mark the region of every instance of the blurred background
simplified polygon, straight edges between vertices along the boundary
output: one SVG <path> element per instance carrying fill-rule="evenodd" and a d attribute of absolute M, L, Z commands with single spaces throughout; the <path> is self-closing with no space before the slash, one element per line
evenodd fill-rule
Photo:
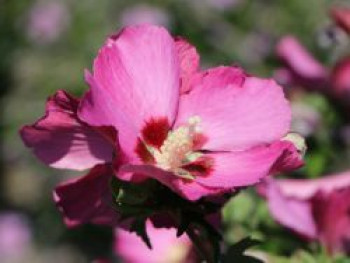
<path fill-rule="evenodd" d="M 79 97 L 88 87 L 83 80 L 83 70 L 91 67 L 93 59 L 106 37 L 126 25 L 148 22 L 165 26 L 175 35 L 183 36 L 196 46 L 201 56 L 201 67 L 236 64 L 242 67 L 248 72 L 263 77 L 275 76 L 282 84 L 285 80 L 283 73 L 279 70 L 282 64 L 276 55 L 276 45 L 281 38 L 287 35 L 293 35 L 326 67 L 332 67 L 349 49 L 349 40 L 344 33 L 336 28 L 329 16 L 330 6 L 343 5 L 349 1 L 313 0 L 161 0 L 157 1 L 87 0 L 83 1 L 65 0 L 2 0 L 0 6 L 0 82 L 0 142 L 1 146 L 0 177 L 0 262 L 91 262 L 96 259 L 110 257 L 113 237 L 111 230 L 102 227 L 86 226 L 71 230 L 66 229 L 52 199 L 52 190 L 57 183 L 73 176 L 77 176 L 76 172 L 50 169 L 38 161 L 22 143 L 18 134 L 19 127 L 33 122 L 43 115 L 46 98 L 60 88 Z M 293 129 L 306 136 L 309 148 L 306 167 L 289 176 L 300 178 L 316 178 L 322 175 L 349 169 L 350 151 L 350 128 L 345 115 L 339 114 L 338 110 L 326 96 L 300 89 L 296 92 L 292 91 L 293 87 L 288 86 L 285 91 L 291 99 L 294 114 Z M 314 251 L 315 245 L 305 243 L 276 224 L 268 213 L 265 202 L 256 196 L 253 190 L 247 190 L 230 202 L 223 211 L 225 226 L 224 233 L 228 242 L 236 242 L 249 234 L 264 241 L 259 249 L 277 257 L 282 261 L 284 257 L 296 257 L 304 251 Z"/>

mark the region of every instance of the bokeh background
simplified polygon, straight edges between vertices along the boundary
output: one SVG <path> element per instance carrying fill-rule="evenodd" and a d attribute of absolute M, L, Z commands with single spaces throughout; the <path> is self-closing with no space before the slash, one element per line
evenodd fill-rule
<path fill-rule="evenodd" d="M 0 5 L 0 105 L 1 109 L 0 130 L 1 155 L 0 168 L 0 262 L 49 262 L 54 263 L 87 262 L 112 256 L 112 231 L 104 227 L 86 226 L 71 230 L 67 230 L 52 200 L 52 190 L 57 183 L 78 174 L 74 172 L 51 169 L 39 162 L 23 144 L 19 138 L 18 131 L 22 125 L 31 123 L 44 114 L 45 99 L 59 88 L 79 97 L 88 87 L 83 80 L 83 70 L 91 67 L 93 59 L 106 37 L 126 25 L 146 22 L 164 25 L 175 35 L 183 36 L 196 46 L 201 56 L 202 68 L 223 64 L 238 64 L 248 72 L 264 77 L 278 76 L 278 69 L 281 63 L 276 56 L 276 44 L 284 35 L 294 35 L 325 65 L 330 67 L 349 50 L 349 40 L 344 33 L 334 29 L 334 25 L 329 16 L 329 7 L 336 5 L 346 5 L 348 1 L 314 0 L 163 0 L 155 1 L 115 0 L 1 0 Z M 350 168 L 350 126 L 344 126 L 344 119 L 323 95 L 306 92 L 291 96 L 295 118 L 292 128 L 306 136 L 309 147 L 306 167 L 289 176 L 301 178 L 316 178 L 322 175 Z M 275 223 L 267 211 L 266 204 L 251 189 L 240 194 L 225 207 L 223 214 L 225 223 L 224 232 L 227 242 L 235 242 L 248 235 L 261 239 L 264 243 L 259 246 L 260 253 L 268 253 L 277 262 L 301 262 L 300 257 L 309 258 L 310 262 L 317 262 L 318 255 L 324 252 L 315 244 L 306 243 Z"/>

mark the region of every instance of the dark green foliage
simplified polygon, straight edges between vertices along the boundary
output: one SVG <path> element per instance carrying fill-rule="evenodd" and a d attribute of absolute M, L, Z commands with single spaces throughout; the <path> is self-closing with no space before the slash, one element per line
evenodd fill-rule
<path fill-rule="evenodd" d="M 244 252 L 248 249 L 254 246 L 261 244 L 261 242 L 257 240 L 250 238 L 251 237 L 246 237 L 237 243 L 229 247 L 226 252 L 222 257 L 222 263 L 231 263 L 235 262 L 240 263 L 262 263 L 264 262 L 252 256 L 245 255 Z"/>

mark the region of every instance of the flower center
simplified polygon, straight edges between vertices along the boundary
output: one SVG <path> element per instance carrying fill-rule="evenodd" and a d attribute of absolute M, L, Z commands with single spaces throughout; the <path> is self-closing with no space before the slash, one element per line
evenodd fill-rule
<path fill-rule="evenodd" d="M 190 118 L 187 125 L 181 126 L 174 130 L 168 132 L 167 136 L 164 141 L 160 148 L 157 148 L 146 144 L 147 149 L 152 155 L 154 159 L 157 166 L 165 170 L 173 172 L 176 175 L 188 179 L 194 179 L 193 174 L 181 167 L 198 159 L 202 154 L 202 153 L 194 151 L 195 141 L 195 136 L 198 135 L 199 129 L 200 118 L 197 116 L 195 116 Z"/>

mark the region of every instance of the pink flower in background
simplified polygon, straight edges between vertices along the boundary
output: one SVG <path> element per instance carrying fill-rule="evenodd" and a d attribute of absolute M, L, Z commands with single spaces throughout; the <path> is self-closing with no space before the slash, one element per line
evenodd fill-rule
<path fill-rule="evenodd" d="M 326 247 L 330 253 L 343 253 L 350 254 L 350 218 L 349 211 L 350 207 L 349 203 L 350 197 L 350 187 L 341 190 L 326 194 L 322 192 L 313 199 L 313 212 L 319 231 L 319 239 Z"/>
<path fill-rule="evenodd" d="M 340 59 L 332 69 L 327 69 L 319 62 L 301 45 L 297 39 L 291 36 L 287 36 L 282 39 L 277 46 L 277 54 L 287 67 L 276 70 L 276 78 L 280 80 L 283 84 L 295 86 L 299 85 L 303 88 L 310 91 L 315 91 L 323 94 L 330 98 L 338 104 L 342 106 L 344 110 L 350 112 L 350 79 L 349 74 L 350 66 L 349 58 L 347 57 Z"/>
<path fill-rule="evenodd" d="M 350 33 L 350 8 L 344 7 L 334 7 L 333 9 L 332 7 L 330 14 L 332 18 L 338 26 L 348 33 Z"/>
<path fill-rule="evenodd" d="M 161 25 L 167 27 L 169 27 L 171 23 L 169 14 L 164 10 L 160 9 L 160 8 L 148 5 L 142 4 L 140 5 L 136 5 L 128 8 L 124 10 L 123 11 L 120 19 L 123 26 L 135 25 L 140 24 L 148 23 L 149 24 Z"/>
<path fill-rule="evenodd" d="M 327 248 L 330 253 L 343 252 L 350 253 L 350 216 L 349 212 L 350 206 L 350 172 L 340 174 L 313 180 L 293 179 L 269 180 L 259 187 L 260 192 L 266 197 L 271 215 L 282 225 L 294 231 L 305 238 L 313 240 L 318 240 Z"/>
<path fill-rule="evenodd" d="M 334 96 L 339 97 L 347 98 L 348 102 L 350 102 L 350 57 L 345 57 L 337 63 L 333 69 L 331 76 L 331 80 L 333 87 L 332 91 L 333 89 Z"/>
<path fill-rule="evenodd" d="M 46 115 L 32 125 L 24 126 L 20 132 L 23 140 L 27 147 L 31 148 L 36 156 L 46 164 L 56 168 L 79 170 L 83 170 L 93 168 L 88 175 L 68 181 L 57 187 L 54 194 L 54 198 L 59 208 L 63 213 L 65 222 L 69 226 L 73 226 L 88 222 L 107 224 L 114 224 L 116 217 L 115 212 L 111 207 L 112 200 L 109 191 L 109 180 L 113 174 L 111 167 L 112 158 L 115 150 L 115 131 L 107 127 L 91 127 L 81 121 L 77 115 L 77 108 L 80 101 L 63 91 L 58 91 L 55 95 L 49 98 L 46 105 Z"/>
<path fill-rule="evenodd" d="M 29 14 L 27 25 L 27 32 L 29 39 L 38 44 L 44 44 L 51 43 L 58 39 L 62 33 L 67 27 L 69 23 L 69 12 L 64 4 L 60 1 L 37 1 L 32 7 Z"/>
<path fill-rule="evenodd" d="M 304 47 L 295 37 L 291 36 L 286 36 L 281 39 L 277 45 L 276 51 L 277 55 L 286 65 L 287 69 L 283 71 L 279 71 L 279 75 L 286 81 L 291 83 L 287 84 L 300 84 L 307 88 L 311 90 L 323 90 L 326 88 L 326 84 L 328 77 L 328 70 L 309 53 Z"/>
<path fill-rule="evenodd" d="M 293 166 L 300 166 L 301 162 L 293 144 L 283 138 L 289 131 L 291 112 L 282 90 L 273 80 L 255 78 L 244 73 L 241 69 L 234 67 L 218 67 L 199 73 L 198 66 L 199 58 L 195 48 L 182 39 L 173 39 L 164 28 L 148 25 L 125 27 L 119 34 L 109 38 L 94 61 L 93 74 L 86 73 L 86 80 L 91 87 L 80 103 L 78 113 L 79 118 L 92 127 L 105 126 L 113 126 L 118 132 L 120 151 L 120 158 L 115 161 L 117 176 L 123 180 L 137 181 L 152 177 L 189 200 L 196 200 L 204 196 L 230 191 L 236 188 L 257 183 L 272 171 L 284 169 L 281 165 L 292 168 L 289 162 L 294 157 Z"/>
<path fill-rule="evenodd" d="M 172 228 L 167 229 L 165 228 L 160 229 L 154 227 L 150 221 L 147 222 L 147 230 L 152 246 L 150 250 L 137 234 L 120 229 L 115 230 L 116 235 L 114 247 L 116 254 L 120 256 L 124 263 L 162 263 L 166 262 L 173 263 L 194 263 L 194 256 L 191 252 L 192 247 L 191 242 L 188 237 L 184 235 L 178 238 L 176 235 L 176 229 Z"/>
<path fill-rule="evenodd" d="M 23 260 L 24 255 L 30 247 L 31 239 L 31 232 L 27 221 L 22 215 L 10 212 L 0 212 L 0 257 L 2 262 L 18 262 L 15 260 Z"/>

